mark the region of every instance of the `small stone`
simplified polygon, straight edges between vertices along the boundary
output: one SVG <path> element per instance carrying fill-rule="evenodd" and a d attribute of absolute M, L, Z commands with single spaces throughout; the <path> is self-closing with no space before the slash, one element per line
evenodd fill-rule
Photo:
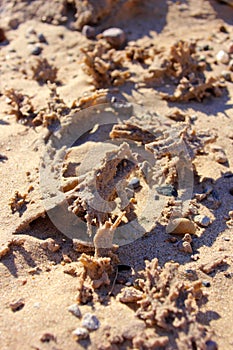
<path fill-rule="evenodd" d="M 233 71 L 233 59 L 231 59 L 229 63 L 228 68 L 230 71 Z"/>
<path fill-rule="evenodd" d="M 9 305 L 12 311 L 15 312 L 20 310 L 24 307 L 25 303 L 23 299 L 21 299 L 23 298 L 19 299 L 10 303 L 10 305 Z"/>
<path fill-rule="evenodd" d="M 209 288 L 211 285 L 209 281 L 202 281 L 202 285 L 205 287 Z"/>
<path fill-rule="evenodd" d="M 203 215 L 197 215 L 196 217 L 195 215 L 194 222 L 200 226 L 204 227 L 208 227 L 211 223 L 211 219 L 207 216 Z"/>
<path fill-rule="evenodd" d="M 166 115 L 169 119 L 171 119 L 177 122 L 184 122 L 186 118 L 186 117 L 185 113 L 184 113 L 178 109 L 175 109 L 171 111 Z"/>
<path fill-rule="evenodd" d="M 36 46 L 33 47 L 31 51 L 31 52 L 32 55 L 36 55 L 37 56 L 41 54 L 42 50 L 42 48 L 41 47 L 36 45 Z"/>
<path fill-rule="evenodd" d="M 223 33 L 228 33 L 228 31 L 225 25 L 224 26 L 223 24 L 219 26 L 219 31 Z M 225 0 L 225 2 L 229 1 L 230 0 Z M 222 1 L 224 2 L 224 0 L 219 0 Z"/>
<path fill-rule="evenodd" d="M 226 155 L 223 153 L 219 153 L 221 152 L 217 153 L 216 153 L 214 157 L 216 162 L 221 163 L 219 164 L 223 164 L 227 162 L 228 161 Z"/>
<path fill-rule="evenodd" d="M 166 232 L 172 234 L 183 234 L 187 233 L 191 234 L 195 234 L 196 230 L 195 224 L 193 222 L 186 218 L 176 218 L 169 222 L 168 226 L 167 224 Z"/>
<path fill-rule="evenodd" d="M 198 57 L 198 61 L 201 62 L 205 62 L 206 60 L 206 56 L 205 55 L 201 55 Z"/>
<path fill-rule="evenodd" d="M 15 29 L 14 30 L 18 28 L 19 24 L 19 22 L 17 18 L 11 18 L 8 23 L 8 25 L 11 29 Z"/>
<path fill-rule="evenodd" d="M 139 188 L 140 184 L 140 180 L 136 177 L 133 178 L 129 181 L 128 186 L 130 188 L 136 189 Z"/>
<path fill-rule="evenodd" d="M 206 344 L 206 350 L 218 350 L 218 346 L 216 342 L 211 340 L 207 340 L 205 346 Z"/>
<path fill-rule="evenodd" d="M 36 267 L 30 268 L 26 271 L 31 275 L 35 275 L 40 273 L 41 269 L 37 266 Z"/>
<path fill-rule="evenodd" d="M 124 284 L 128 287 L 132 286 L 133 283 L 130 281 L 128 281 Z"/>
<path fill-rule="evenodd" d="M 222 71 L 221 74 L 222 77 L 227 81 L 231 82 L 232 81 L 231 77 L 231 73 L 228 71 Z"/>
<path fill-rule="evenodd" d="M 157 193 L 165 196 L 172 196 L 177 197 L 178 195 L 177 191 L 172 185 L 168 184 L 169 185 L 160 186 L 156 188 Z"/>
<path fill-rule="evenodd" d="M 232 210 L 230 212 L 229 210 L 228 216 L 229 214 L 230 219 L 233 219 L 233 210 Z"/>
<path fill-rule="evenodd" d="M 29 26 L 31 27 L 28 27 L 26 32 L 27 36 L 36 35 L 36 31 L 34 27 L 33 26 Z"/>
<path fill-rule="evenodd" d="M 53 341 L 56 342 L 56 338 L 53 334 L 49 333 L 45 333 L 41 336 L 40 341 L 44 343 L 47 342 Z"/>
<path fill-rule="evenodd" d="M 134 303 L 142 299 L 143 295 L 143 292 L 140 291 L 133 287 L 126 287 L 128 288 L 124 288 L 123 290 L 118 296 L 119 301 L 123 303 Z"/>
<path fill-rule="evenodd" d="M 122 29 L 114 27 L 107 29 L 102 33 L 102 37 L 105 38 L 110 45 L 116 48 L 120 48 L 124 45 L 126 41 L 126 37 L 125 33 Z"/>
<path fill-rule="evenodd" d="M 182 241 L 179 241 L 177 244 L 177 248 L 178 246 L 179 251 L 186 253 L 188 253 L 192 254 L 193 252 L 190 242 L 184 241 L 180 240 Z"/>
<path fill-rule="evenodd" d="M 196 261 L 200 259 L 200 256 L 197 254 L 193 255 L 192 254 L 190 258 L 194 261 Z"/>
<path fill-rule="evenodd" d="M 96 32 L 95 28 L 89 25 L 84 25 L 82 29 L 82 33 L 85 37 L 86 35 L 86 38 L 91 39 L 95 39 L 96 33 Z"/>
<path fill-rule="evenodd" d="M 207 183 L 208 184 L 204 184 L 204 192 L 207 196 L 208 195 L 213 191 L 213 186 Z"/>
<path fill-rule="evenodd" d="M 233 277 L 233 273 L 231 273 L 227 271 L 225 273 L 224 271 L 224 276 L 229 279 L 231 279 Z"/>
<path fill-rule="evenodd" d="M 4 30 L 1 28 L 0 29 L 0 43 L 1 43 L 7 40 L 7 38 L 6 38 Z"/>
<path fill-rule="evenodd" d="M 220 50 L 216 56 L 216 58 L 217 62 L 225 64 L 228 64 L 229 62 L 229 56 L 224 50 Z"/>
<path fill-rule="evenodd" d="M 85 328 L 83 327 L 79 327 L 73 331 L 73 334 L 76 339 L 76 340 L 80 340 L 88 338 L 89 334 L 88 330 Z"/>
<path fill-rule="evenodd" d="M 95 315 L 90 313 L 86 313 L 83 317 L 82 322 L 82 326 L 86 328 L 91 331 L 93 330 L 97 330 L 99 328 L 100 324 L 99 320 L 98 319 Z"/>
<path fill-rule="evenodd" d="M 0 247 L 0 261 L 1 259 L 1 258 L 7 255 L 10 251 L 10 247 L 7 245 Z"/>
<path fill-rule="evenodd" d="M 39 33 L 38 35 L 38 39 L 40 43 L 47 43 L 47 41 L 43 33 Z"/>
<path fill-rule="evenodd" d="M 54 239 L 50 238 L 47 239 L 39 245 L 44 249 L 47 249 L 52 252 L 55 252 L 59 250 L 60 249 L 60 245 L 56 243 Z"/>
<path fill-rule="evenodd" d="M 228 160 L 226 156 L 225 152 L 222 147 L 216 145 L 212 145 L 210 149 L 213 152 L 215 161 L 221 164 L 223 164 L 227 162 Z"/>
<path fill-rule="evenodd" d="M 68 307 L 68 311 L 72 313 L 73 315 L 79 318 L 81 318 L 81 311 L 78 305 L 77 304 L 73 304 Z"/>
<path fill-rule="evenodd" d="M 72 276 L 76 276 L 77 275 L 77 271 L 75 266 L 67 265 L 66 267 L 65 265 L 63 272 Z"/>
<path fill-rule="evenodd" d="M 185 234 L 185 235 L 182 239 L 185 243 L 185 241 L 191 243 L 192 241 L 191 235 L 189 234 Z"/>

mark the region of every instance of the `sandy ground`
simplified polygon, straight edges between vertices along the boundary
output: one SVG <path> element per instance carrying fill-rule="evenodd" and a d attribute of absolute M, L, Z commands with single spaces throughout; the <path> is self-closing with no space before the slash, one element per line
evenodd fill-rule
<path fill-rule="evenodd" d="M 233 57 L 229 47 L 233 44 L 232 7 L 213 0 L 165 1 L 146 1 L 143 5 L 133 1 L 127 1 L 105 15 L 94 27 L 98 34 L 112 25 L 122 28 L 127 36 L 127 47 L 115 51 L 124 54 L 129 46 L 140 48 L 145 52 L 150 48 L 153 52 L 148 54 L 148 60 L 130 59 L 120 65 L 119 71 L 129 71 L 129 77 L 124 77 L 120 85 L 111 79 L 102 86 L 86 72 L 82 49 L 103 39 L 89 40 L 77 29 L 84 24 L 92 24 L 90 19 L 80 24 L 75 18 L 75 5 L 59 7 L 62 2 L 51 2 L 35 1 L 30 3 L 4 0 L 0 8 L 0 25 L 4 30 L 8 42 L 2 42 L 0 48 L 0 148 L 1 190 L 0 203 L 1 210 L 0 241 L 1 247 L 0 270 L 1 309 L 0 318 L 0 346 L 1 350 L 32 349 L 157 349 L 233 349 L 233 333 L 232 329 L 233 311 L 233 235 L 233 219 L 228 215 L 233 209 L 233 108 L 233 76 L 229 63 L 216 62 L 216 54 L 222 49 Z M 81 254 L 74 250 L 71 240 L 60 232 L 43 213 L 40 197 L 39 170 L 41 157 L 44 151 L 44 141 L 49 135 L 47 125 L 33 125 L 27 113 L 24 122 L 16 118 L 6 91 L 10 89 L 29 96 L 34 109 L 33 117 L 48 106 L 50 90 L 46 82 L 38 82 L 32 74 L 38 58 L 46 58 L 52 67 L 58 68 L 55 80 L 57 92 L 68 109 L 86 93 L 91 93 L 100 88 L 106 88 L 110 97 L 143 105 L 170 121 L 167 115 L 176 108 L 185 115 L 185 122 L 191 125 L 193 132 L 198 135 L 205 129 L 210 137 L 216 136 L 214 143 L 204 145 L 192 160 L 195 173 L 193 193 L 197 211 L 186 215 L 192 222 L 196 214 L 211 217 L 211 224 L 204 228 L 196 225 L 196 233 L 193 237 L 191 254 L 180 251 L 177 244 L 183 236 L 166 234 L 166 217 L 156 225 L 152 231 L 133 243 L 118 248 L 119 263 L 131 266 L 135 276 L 145 276 L 145 260 L 152 261 L 155 257 L 165 272 L 169 270 L 167 262 L 177 262 L 179 265 L 175 274 L 178 281 L 188 288 L 199 281 L 201 298 L 196 298 L 194 292 L 190 292 L 193 299 L 193 309 L 188 308 L 188 303 L 175 304 L 185 319 L 185 326 L 174 324 L 182 316 L 166 319 L 167 325 L 161 326 L 155 309 L 152 316 L 143 316 L 143 306 L 136 301 L 129 303 L 118 301 L 127 281 L 133 280 L 129 272 L 124 282 L 116 284 L 111 297 L 109 293 L 113 285 L 114 273 L 110 276 L 111 284 L 96 290 L 93 301 L 78 305 L 83 316 L 86 312 L 94 313 L 100 322 L 100 328 L 90 333 L 87 339 L 77 341 L 72 333 L 83 322 L 68 311 L 68 307 L 76 302 L 80 276 L 75 269 L 79 269 L 77 262 Z M 173 102 L 162 99 L 161 92 L 171 94 L 177 84 L 177 79 L 145 79 L 157 57 L 164 58 L 178 40 L 196 43 L 196 55 L 203 56 L 200 60 L 207 62 L 206 72 L 217 78 L 221 96 L 214 96 L 212 89 L 209 96 L 195 100 Z M 22 195 L 27 193 L 29 199 L 23 212 L 12 212 L 9 203 L 16 190 Z M 16 228 L 32 213 L 38 213 L 37 217 L 26 230 L 14 234 Z M 194 194 L 203 193 L 206 177 L 219 198 L 211 194 L 202 200 Z M 219 163 L 211 149 L 212 145 L 221 147 L 227 161 Z M 60 248 L 55 252 L 45 249 L 41 243 L 51 237 Z M 164 294 L 158 298 L 161 305 L 166 305 L 168 310 L 173 301 Z M 145 286 L 139 291 L 149 298 L 155 298 Z M 31 53 L 37 44 L 43 50 L 38 56 Z M 172 279 L 165 288 L 172 290 L 175 283 Z M 40 43 L 38 36 L 42 32 L 47 41 Z M 14 311 L 14 301 L 20 301 L 18 309 Z M 227 80 L 220 77 L 228 72 Z M 11 19 L 17 19 L 18 23 L 12 23 Z M 11 240 L 24 238 L 22 242 Z M 157 306 L 150 301 L 152 309 Z M 76 1 L 76 10 L 81 5 Z M 30 185 L 34 190 L 28 192 Z"/>

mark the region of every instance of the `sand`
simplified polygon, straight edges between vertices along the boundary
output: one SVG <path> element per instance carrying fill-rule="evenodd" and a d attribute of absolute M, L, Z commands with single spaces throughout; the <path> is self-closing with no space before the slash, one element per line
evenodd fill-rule
<path fill-rule="evenodd" d="M 233 48 L 232 7 L 214 0 L 169 1 L 87 1 L 85 6 L 79 1 L 38 1 L 28 2 L 2 0 L 0 7 L 0 26 L 3 30 L 0 47 L 0 168 L 2 188 L 0 199 L 0 288 L 1 292 L 0 345 L 1 350 L 54 349 L 233 349 L 232 321 L 233 317 L 233 235 L 233 151 L 233 74 L 232 70 Z M 176 196 L 160 196 L 164 201 L 150 201 L 147 208 L 145 180 L 138 168 L 133 175 L 140 178 L 142 189 L 135 191 L 131 214 L 138 218 L 137 225 L 126 225 L 126 218 L 122 219 L 128 234 L 125 246 L 118 226 L 119 238 L 114 244 L 120 242 L 119 248 L 114 247 L 105 257 L 94 256 L 94 249 L 85 230 L 81 238 L 64 231 L 42 201 L 41 165 L 48 157 L 56 166 L 62 153 L 51 153 L 54 141 L 61 130 L 78 132 L 80 146 L 77 157 L 74 146 L 62 168 L 67 191 L 74 189 L 77 184 L 77 172 L 84 176 L 104 158 L 107 146 L 101 147 L 97 143 L 117 142 L 118 136 L 110 138 L 112 128 L 102 128 L 99 133 L 82 134 L 101 122 L 97 112 L 91 120 L 89 107 L 98 109 L 98 103 L 124 103 L 120 109 L 120 119 L 131 112 L 131 106 L 142 106 L 143 115 L 129 142 L 139 142 L 143 154 L 152 154 L 165 182 L 176 188 L 182 176 L 177 169 L 184 146 L 192 168 L 187 174 L 190 181 L 178 189 L 178 194 L 187 193 L 188 203 L 181 215 L 193 223 L 191 233 L 188 228 L 168 233 L 167 228 L 169 221 L 180 214 Z M 93 314 L 100 320 L 97 329 L 88 331 L 87 339 L 78 339 L 72 332 L 81 326 L 87 312 Z M 114 47 L 100 34 L 109 27 L 119 27 L 125 32 L 126 42 L 119 48 Z M 48 177 L 46 197 L 52 208 L 63 201 L 56 194 L 58 181 L 51 182 Z M 81 31 L 84 25 L 91 25 L 95 39 L 88 39 Z M 74 303 L 78 304 L 82 317 L 76 317 L 67 309 Z M 73 226 L 73 217 L 65 213 L 60 222 Z M 122 131 L 121 122 L 111 115 L 115 129 Z M 216 57 L 221 49 L 229 56 L 220 62 Z M 72 242 L 72 238 L 87 240 L 87 245 Z M 150 139 L 151 131 L 160 141 Z M 146 119 L 150 115 L 155 116 L 156 122 Z M 55 177 L 60 168 L 55 167 L 52 172 Z M 85 163 L 81 169 L 79 164 L 84 158 Z"/>

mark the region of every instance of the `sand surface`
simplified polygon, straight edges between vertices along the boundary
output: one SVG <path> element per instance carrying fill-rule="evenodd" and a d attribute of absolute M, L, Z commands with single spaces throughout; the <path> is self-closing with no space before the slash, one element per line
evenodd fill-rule
<path fill-rule="evenodd" d="M 51 349 L 55 350 L 76 349 L 214 349 L 233 349 L 233 282 L 233 67 L 233 7 L 214 0 L 164 1 L 148 1 L 87 1 L 87 8 L 79 1 L 37 1 L 29 2 L 2 0 L 0 6 L 0 25 L 7 39 L 0 38 L 0 169 L 2 187 L 0 199 L 0 348 L 4 350 Z M 170 208 L 174 206 L 174 196 L 167 205 L 159 201 L 159 210 L 151 201 L 148 212 L 150 231 L 126 245 L 121 244 L 116 253 L 119 259 L 117 263 L 114 257 L 103 268 L 101 258 L 97 258 L 97 278 L 86 261 L 93 256 L 92 248 L 86 257 L 76 250 L 70 235 L 63 234 L 46 213 L 41 193 L 41 159 L 48 153 L 48 145 L 60 127 L 68 126 L 72 130 L 73 114 L 81 115 L 79 133 L 89 124 L 89 131 L 95 126 L 88 113 L 80 114 L 93 104 L 114 102 L 123 101 L 142 106 L 144 114 L 155 113 L 162 124 L 155 130 L 174 130 L 178 127 L 186 128 L 184 140 L 190 153 L 193 181 L 188 209 L 182 214 L 195 224 L 195 232 L 192 236 L 191 251 L 185 251 L 182 239 L 185 232 L 170 234 L 165 231 L 170 219 Z M 75 169 L 90 151 L 91 162 L 95 162 L 95 147 L 91 142 L 104 142 L 110 133 L 103 128 L 94 140 L 80 139 L 85 148 L 69 158 L 71 165 L 65 178 L 76 177 Z M 80 314 L 93 313 L 101 323 L 97 330 L 90 331 L 86 339 L 77 340 L 72 332 L 82 324 L 84 317 L 78 318 L 68 311 L 69 306 L 79 302 Z M 120 48 L 112 47 L 100 34 L 109 27 L 118 27 L 124 30 L 127 42 Z M 136 195 L 136 215 L 142 219 L 141 211 L 145 206 L 144 186 Z M 84 25 L 91 25 L 97 36 L 88 40 L 81 30 Z M 168 156 L 166 175 L 169 183 L 175 183 L 171 162 Z M 206 227 L 198 223 L 198 215 L 208 217 L 211 221 Z M 86 174 L 96 165 L 86 161 L 81 173 Z M 227 54 L 226 63 L 215 58 L 221 49 Z M 183 121 L 175 121 L 170 118 L 178 110 Z M 47 193 L 48 199 L 53 197 L 52 186 Z M 99 288 L 93 287 L 97 280 L 102 278 Z M 97 146 L 98 157 L 104 149 Z M 133 237 L 134 228 L 126 226 Z M 85 300 L 84 288 L 90 289 Z M 31 53 L 39 47 L 39 55 Z M 47 244 L 51 238 L 52 248 Z"/>

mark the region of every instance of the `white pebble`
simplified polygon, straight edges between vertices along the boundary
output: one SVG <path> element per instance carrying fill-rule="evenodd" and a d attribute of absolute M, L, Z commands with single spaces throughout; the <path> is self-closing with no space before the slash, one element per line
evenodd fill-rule
<path fill-rule="evenodd" d="M 86 339 L 89 335 L 89 333 L 87 329 L 83 327 L 79 327 L 73 331 L 73 334 L 77 340 Z"/>
<path fill-rule="evenodd" d="M 68 311 L 70 312 L 75 316 L 79 318 L 81 318 L 81 312 L 79 306 L 77 304 L 73 304 L 68 307 Z"/>
<path fill-rule="evenodd" d="M 119 28 L 112 27 L 105 30 L 102 34 L 102 35 L 109 43 L 110 44 L 114 47 L 119 48 L 124 44 L 126 40 L 126 36 L 123 30 Z"/>
<path fill-rule="evenodd" d="M 202 215 L 197 215 L 196 217 L 195 215 L 194 222 L 201 226 L 206 227 L 208 227 L 210 225 L 211 221 L 211 220 L 208 216 Z"/>
<path fill-rule="evenodd" d="M 224 50 L 220 50 L 216 56 L 216 59 L 219 63 L 228 64 L 229 60 L 229 56 Z"/>
<path fill-rule="evenodd" d="M 89 330 L 97 330 L 99 328 L 100 324 L 99 320 L 98 319 L 95 315 L 90 313 L 86 313 L 83 317 L 82 322 L 82 326 L 88 329 Z"/>

